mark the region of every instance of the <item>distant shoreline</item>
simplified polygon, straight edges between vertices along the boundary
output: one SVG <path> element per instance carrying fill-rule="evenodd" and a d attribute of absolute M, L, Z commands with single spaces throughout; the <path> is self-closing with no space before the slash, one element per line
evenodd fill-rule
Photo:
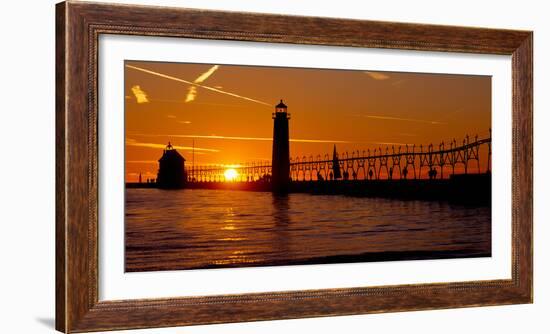
<path fill-rule="evenodd" d="M 403 251 L 371 252 L 359 254 L 345 255 L 336 255 L 303 259 L 293 259 L 263 262 L 246 263 L 224 264 L 211 264 L 199 267 L 187 266 L 177 266 L 173 267 L 167 266 L 156 266 L 153 264 L 145 266 L 141 265 L 133 265 L 127 261 L 125 271 L 129 272 L 161 271 L 174 270 L 186 270 L 209 269 L 234 268 L 264 267 L 275 266 L 303 265 L 336 264 L 370 262 L 423 260 L 448 259 L 473 258 L 491 257 L 491 251 L 487 252 L 472 250 L 447 250 L 445 251 Z"/>

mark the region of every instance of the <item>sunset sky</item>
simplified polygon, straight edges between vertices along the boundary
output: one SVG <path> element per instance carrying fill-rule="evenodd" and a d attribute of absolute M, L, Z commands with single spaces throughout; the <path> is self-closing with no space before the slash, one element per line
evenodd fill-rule
<path fill-rule="evenodd" d="M 232 164 L 271 159 L 272 113 L 276 104 L 283 98 L 290 114 L 291 157 L 331 153 L 334 143 L 339 152 L 409 144 L 425 145 L 455 139 L 461 143 L 465 135 L 487 137 L 491 122 L 491 76 L 477 76 L 314 69 L 126 61 L 125 70 L 126 181 L 136 181 L 140 172 L 144 178 L 156 178 L 159 157 L 169 140 L 187 160 L 187 165 L 191 166 L 193 139 L 195 147 L 195 165 Z"/>

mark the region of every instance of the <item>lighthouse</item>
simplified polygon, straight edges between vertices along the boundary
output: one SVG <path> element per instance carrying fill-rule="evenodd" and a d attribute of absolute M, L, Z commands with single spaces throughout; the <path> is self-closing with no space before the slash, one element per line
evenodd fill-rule
<path fill-rule="evenodd" d="M 275 107 L 275 111 L 272 115 L 274 122 L 272 157 L 272 191 L 278 193 L 287 193 L 290 180 L 290 167 L 289 144 L 289 122 L 290 116 L 287 111 L 287 107 L 281 98 L 279 105 L 278 103 Z"/>

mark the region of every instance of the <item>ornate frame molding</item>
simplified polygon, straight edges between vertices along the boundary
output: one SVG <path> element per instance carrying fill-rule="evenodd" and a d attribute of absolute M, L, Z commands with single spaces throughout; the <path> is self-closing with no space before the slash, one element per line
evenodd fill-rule
<path fill-rule="evenodd" d="M 76 332 L 294 318 L 526 303 L 532 303 L 533 262 L 532 237 L 532 190 L 533 34 L 528 31 L 520 31 L 290 16 L 91 3 L 67 1 L 57 5 L 56 36 L 56 329 L 65 332 Z M 424 284 L 230 295 L 115 301 L 98 301 L 97 196 L 97 86 L 98 40 L 100 34 L 113 34 L 232 40 L 432 51 L 512 55 L 513 113 L 512 209 L 512 225 L 512 278 L 508 280 L 475 281 L 452 283 Z"/>

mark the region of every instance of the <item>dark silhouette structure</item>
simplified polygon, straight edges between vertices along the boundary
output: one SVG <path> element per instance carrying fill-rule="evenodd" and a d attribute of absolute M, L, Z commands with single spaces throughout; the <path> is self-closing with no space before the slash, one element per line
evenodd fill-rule
<path fill-rule="evenodd" d="M 156 183 L 159 188 L 168 189 L 180 189 L 185 187 L 186 183 L 185 160 L 173 147 L 169 142 L 167 146 L 164 150 L 162 156 L 159 160 L 159 168 Z"/>
<path fill-rule="evenodd" d="M 455 140 L 445 143 L 441 142 L 438 147 L 431 144 L 426 146 L 419 145 L 379 148 L 373 150 L 336 152 L 336 160 L 328 154 L 323 155 L 297 157 L 290 160 L 290 183 L 335 179 L 339 172 L 343 180 L 358 181 L 366 180 L 395 181 L 411 179 L 442 180 L 458 174 L 491 174 L 491 137 L 480 139 L 475 135 L 474 141 L 470 142 L 468 137 L 460 144 Z M 271 162 L 267 161 L 241 163 L 236 169 L 239 175 L 251 182 L 256 182 L 272 174 Z M 197 166 L 190 172 L 192 182 L 216 182 L 222 180 L 227 167 L 221 166 Z M 482 160 L 486 160 L 486 167 L 481 165 Z M 407 175 L 403 175 L 406 168 Z M 485 152 L 481 151 L 482 146 Z"/>
<path fill-rule="evenodd" d="M 333 176 L 335 180 L 340 179 L 342 178 L 338 156 L 338 154 L 336 150 L 336 146 L 334 145 L 333 151 L 332 166 L 333 172 Z"/>
<path fill-rule="evenodd" d="M 272 159 L 272 176 L 271 180 L 273 192 L 282 193 L 288 192 L 288 188 L 290 180 L 290 166 L 289 143 L 289 122 L 290 116 L 287 111 L 287 107 L 281 99 L 280 103 L 275 106 L 275 111 L 272 116 L 274 120 L 273 140 Z"/>
<path fill-rule="evenodd" d="M 227 171 L 227 166 L 195 166 L 187 172 L 185 168 L 185 160 L 169 142 L 160 159 L 157 179 L 147 179 L 147 183 L 142 183 L 141 173 L 138 182 L 125 184 L 128 188 L 197 189 L 217 189 L 259 191 L 271 191 L 278 194 L 299 193 L 326 194 L 430 200 L 447 200 L 460 203 L 491 205 L 491 130 L 488 138 L 481 139 L 476 135 L 471 142 L 469 135 L 461 141 L 441 142 L 437 145 L 414 145 L 394 146 L 369 150 L 338 153 L 334 144 L 332 157 L 328 154 L 290 159 L 289 150 L 289 115 L 287 106 L 281 101 L 275 107 L 272 117 L 274 121 L 273 136 L 272 161 L 244 163 L 235 168 L 239 176 L 237 182 L 227 182 L 224 175 Z M 483 172 L 480 161 L 484 159 L 480 147 L 485 147 L 487 163 Z"/>

